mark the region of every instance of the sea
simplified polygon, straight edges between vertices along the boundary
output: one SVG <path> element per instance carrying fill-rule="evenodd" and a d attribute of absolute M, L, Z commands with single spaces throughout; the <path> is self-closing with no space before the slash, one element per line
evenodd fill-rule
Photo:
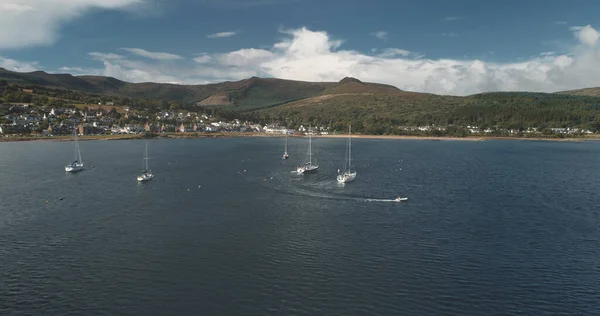
<path fill-rule="evenodd" d="M 74 143 L 43 141 L 0 143 L 0 315 L 446 315 L 600 315 L 600 142 L 510 141 L 455 141 L 354 139 L 352 150 L 357 179 L 342 186 L 336 182 L 337 170 L 343 168 L 347 140 L 318 138 L 313 141 L 318 173 L 301 175 L 291 172 L 306 157 L 308 142 L 302 138 L 289 137 L 289 160 L 282 160 L 285 138 L 250 138 L 156 139 L 148 141 L 149 166 L 157 177 L 147 183 L 137 183 L 145 147 L 144 140 L 84 141 L 79 144 L 87 170 L 74 174 L 65 173 L 64 166 L 73 159 Z M 409 198 L 404 203 L 390 202 L 398 196 Z"/>

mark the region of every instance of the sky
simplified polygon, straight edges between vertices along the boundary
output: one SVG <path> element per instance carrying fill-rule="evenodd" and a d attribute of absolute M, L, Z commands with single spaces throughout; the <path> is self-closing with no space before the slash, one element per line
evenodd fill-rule
<path fill-rule="evenodd" d="M 404 90 L 451 95 L 463 95 L 495 91 L 534 91 L 549 92 L 600 86 L 600 0 L 525 0 L 484 1 L 478 0 L 386 0 L 20 0 L 0 0 L 0 67 L 21 72 L 40 70 L 48 72 L 110 76 L 130 82 L 154 82 L 196 84 L 239 80 L 255 76 L 310 81 L 338 81 L 345 77 L 354 77 L 362 81 L 390 84 Z"/>

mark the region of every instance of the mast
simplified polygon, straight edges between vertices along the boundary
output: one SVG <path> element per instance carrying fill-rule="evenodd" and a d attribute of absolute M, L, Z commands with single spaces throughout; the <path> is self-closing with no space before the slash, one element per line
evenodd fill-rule
<path fill-rule="evenodd" d="M 351 170 L 351 124 L 349 127 L 349 146 L 348 163 L 348 171 L 350 174 Z"/>
<path fill-rule="evenodd" d="M 312 165 L 312 155 L 311 136 L 310 125 L 309 127 L 309 164 Z"/>
<path fill-rule="evenodd" d="M 77 127 L 75 124 L 74 128 L 75 146 L 75 150 L 74 157 L 79 163 L 83 163 L 79 147 L 77 131 Z"/>
<path fill-rule="evenodd" d="M 148 157 L 147 152 L 148 146 L 148 142 L 146 141 L 145 151 L 143 163 L 144 167 L 143 171 L 148 171 Z"/>
<path fill-rule="evenodd" d="M 74 124 L 74 137 L 75 147 L 73 160 L 76 161 L 78 160 L 78 156 L 77 151 L 78 147 L 77 138 L 76 130 L 76 126 Z"/>
<path fill-rule="evenodd" d="M 286 130 L 285 146 L 285 150 L 284 153 L 287 153 L 288 141 L 288 135 Z"/>

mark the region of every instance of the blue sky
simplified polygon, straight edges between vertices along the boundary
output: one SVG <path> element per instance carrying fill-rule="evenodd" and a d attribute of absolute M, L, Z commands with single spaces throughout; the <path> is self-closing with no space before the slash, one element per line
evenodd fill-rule
<path fill-rule="evenodd" d="M 336 81 L 348 75 L 364 80 L 392 84 L 407 90 L 460 95 L 493 90 L 524 90 L 551 91 L 600 85 L 600 60 L 597 47 L 600 1 L 580 0 L 570 6 L 559 0 L 452 1 L 438 0 L 420 1 L 292 0 L 78 0 L 76 4 L 69 0 L 1 0 L 0 8 L 0 67 L 23 71 L 38 69 L 53 72 L 106 75 L 133 82 L 151 81 L 193 84 L 246 78 L 253 75 L 303 80 Z"/>

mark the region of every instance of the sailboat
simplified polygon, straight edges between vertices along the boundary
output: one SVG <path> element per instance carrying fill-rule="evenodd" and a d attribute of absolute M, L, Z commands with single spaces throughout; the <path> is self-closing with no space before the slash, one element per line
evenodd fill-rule
<path fill-rule="evenodd" d="M 312 157 L 312 134 L 310 131 L 310 127 L 309 130 L 308 136 L 309 142 L 308 150 L 307 157 L 307 158 L 303 164 L 299 166 L 298 166 L 296 170 L 298 174 L 310 173 L 315 172 L 318 170 L 319 166 L 318 164 L 313 164 Z"/>
<path fill-rule="evenodd" d="M 346 161 L 344 165 L 344 168 L 343 173 L 338 174 L 337 179 L 338 183 L 345 183 L 350 182 L 354 180 L 357 174 L 356 172 L 352 172 L 351 167 L 351 126 L 349 126 L 349 131 L 348 146 L 347 150 L 348 156 L 346 157 Z M 340 172 L 338 169 L 338 173 Z"/>
<path fill-rule="evenodd" d="M 282 159 L 284 159 L 284 160 L 289 158 L 288 151 L 287 153 L 288 143 L 288 134 L 286 130 L 285 145 L 285 149 L 283 154 Z"/>
<path fill-rule="evenodd" d="M 141 174 L 137 177 L 137 181 L 140 182 L 147 181 L 151 180 L 154 176 L 150 169 L 148 167 L 148 143 L 146 140 L 146 145 L 145 152 L 143 160 L 142 170 Z"/>
<path fill-rule="evenodd" d="M 82 160 L 81 154 L 80 152 L 76 125 L 74 128 L 74 140 L 75 146 L 74 153 L 74 157 L 73 161 L 65 166 L 65 171 L 68 172 L 76 172 L 80 171 L 84 169 L 84 164 Z"/>

